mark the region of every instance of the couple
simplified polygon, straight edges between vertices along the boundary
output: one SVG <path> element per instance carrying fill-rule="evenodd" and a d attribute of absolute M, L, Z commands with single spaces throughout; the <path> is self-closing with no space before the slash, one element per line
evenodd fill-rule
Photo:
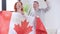
<path fill-rule="evenodd" d="M 9 34 L 47 34 L 46 30 L 41 20 L 40 17 L 43 17 L 47 10 L 48 10 L 49 7 L 47 7 L 46 9 L 39 9 L 39 3 L 37 1 L 34 1 L 34 3 L 33 3 L 33 8 L 34 8 L 35 12 L 32 13 L 32 12 L 29 12 L 29 15 L 26 15 L 26 14 L 25 15 L 23 10 L 23 5 L 22 2 L 17 2 L 15 3 L 15 6 L 14 6 L 15 12 L 12 13 L 11 21 L 10 21 L 10 27 L 9 27 L 10 29 L 9 29 Z M 29 15 L 32 15 L 32 16 L 29 16 Z M 48 5 L 48 4 L 47 4 Z M 33 16 L 33 17 L 32 17 Z"/>

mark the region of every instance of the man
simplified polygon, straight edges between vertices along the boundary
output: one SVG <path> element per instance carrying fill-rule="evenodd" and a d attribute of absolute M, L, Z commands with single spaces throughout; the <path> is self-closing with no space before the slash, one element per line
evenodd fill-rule
<path fill-rule="evenodd" d="M 47 8 L 43 9 L 41 8 L 40 10 L 39 6 L 39 2 L 38 1 L 34 1 L 33 6 L 33 10 L 35 10 L 30 12 L 29 10 L 29 15 L 34 16 L 39 16 L 43 22 L 45 22 L 44 18 L 45 14 L 49 9 L 49 6 L 46 0 L 45 1 L 47 5 Z"/>

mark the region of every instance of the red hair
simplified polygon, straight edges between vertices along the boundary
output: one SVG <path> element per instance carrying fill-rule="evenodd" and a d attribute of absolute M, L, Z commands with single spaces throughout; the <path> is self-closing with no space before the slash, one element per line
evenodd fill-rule
<path fill-rule="evenodd" d="M 16 8 L 17 2 L 16 2 L 14 6 L 15 13 L 16 11 L 17 13 L 17 8 Z M 22 3 L 20 4 L 23 5 L 22 2 L 20 2 L 18 3 Z M 23 8 L 21 8 L 21 11 L 23 11 Z"/>

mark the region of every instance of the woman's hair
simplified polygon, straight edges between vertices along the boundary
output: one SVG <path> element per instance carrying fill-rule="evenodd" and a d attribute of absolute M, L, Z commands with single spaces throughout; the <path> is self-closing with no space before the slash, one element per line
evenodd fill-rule
<path fill-rule="evenodd" d="M 14 6 L 15 13 L 16 11 L 17 13 L 17 8 L 16 7 L 17 3 L 21 3 L 21 5 L 23 5 L 22 2 L 16 2 Z M 23 11 L 23 8 L 21 8 L 21 11 Z"/>

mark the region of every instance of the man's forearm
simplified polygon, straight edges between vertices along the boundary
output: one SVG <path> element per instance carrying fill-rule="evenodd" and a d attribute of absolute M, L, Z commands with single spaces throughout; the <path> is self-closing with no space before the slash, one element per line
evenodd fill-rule
<path fill-rule="evenodd" d="M 50 7 L 49 8 L 49 4 L 48 1 L 45 1 L 47 6 L 45 9 L 45 11 L 48 11 Z"/>

